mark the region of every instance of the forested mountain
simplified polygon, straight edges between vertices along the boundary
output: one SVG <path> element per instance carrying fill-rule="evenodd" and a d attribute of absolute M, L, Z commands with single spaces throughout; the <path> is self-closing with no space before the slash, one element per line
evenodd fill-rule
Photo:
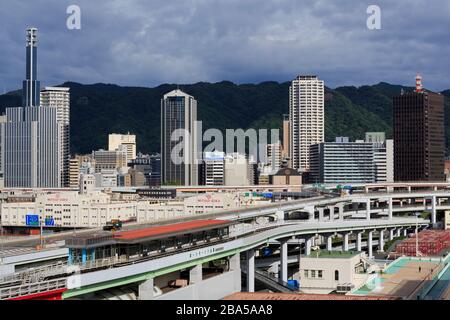
<path fill-rule="evenodd" d="M 71 87 L 71 153 L 89 153 L 93 150 L 107 147 L 109 133 L 123 133 L 130 132 L 137 135 L 138 149 L 143 152 L 158 152 L 160 143 L 160 106 L 162 96 L 178 86 L 166 84 L 154 88 L 132 87 L 124 87 L 108 84 L 81 85 L 77 83 L 70 82 L 60 85 Z M 289 83 L 265 82 L 258 84 L 246 84 L 238 85 L 225 81 L 217 83 L 200 83 L 179 86 L 182 90 L 196 98 L 198 102 L 198 119 L 203 121 L 203 129 L 214 128 L 222 129 L 273 128 L 281 128 L 282 115 L 288 113 L 288 101 Z M 411 88 L 384 83 L 370 86 L 352 87 L 347 86 L 334 89 L 326 89 L 325 124 L 326 140 L 333 140 L 335 136 L 348 136 L 352 139 L 363 139 L 365 131 L 385 131 L 388 137 L 392 137 L 392 97 L 403 89 L 410 92 Z M 4 111 L 5 107 L 19 106 L 21 102 L 20 91 L 16 91 L 0 96 L 0 111 Z M 446 124 L 447 148 L 450 148 L 450 90 L 442 92 L 446 97 Z"/>

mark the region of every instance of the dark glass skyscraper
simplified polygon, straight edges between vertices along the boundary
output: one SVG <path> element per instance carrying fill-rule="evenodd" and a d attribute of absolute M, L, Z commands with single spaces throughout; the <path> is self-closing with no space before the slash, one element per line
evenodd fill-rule
<path fill-rule="evenodd" d="M 445 140 L 444 123 L 444 100 L 443 95 L 423 90 L 419 85 L 415 92 L 405 93 L 394 98 L 393 102 L 394 106 L 394 169 L 395 181 L 401 182 L 414 181 L 444 181 L 444 175 Z"/>
<path fill-rule="evenodd" d="M 40 83 L 37 79 L 37 28 L 28 28 L 27 31 L 26 61 L 26 80 L 23 81 L 22 104 L 23 107 L 39 106 L 40 102 Z"/>

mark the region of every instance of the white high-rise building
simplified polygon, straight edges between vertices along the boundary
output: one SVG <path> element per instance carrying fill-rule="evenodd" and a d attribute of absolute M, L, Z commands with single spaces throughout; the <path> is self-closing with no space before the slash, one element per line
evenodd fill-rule
<path fill-rule="evenodd" d="M 60 87 L 45 87 L 40 94 L 40 99 L 41 107 L 45 107 L 56 108 L 57 117 L 57 121 L 60 127 L 59 134 L 60 145 L 58 154 L 60 165 L 62 171 L 61 178 L 61 186 L 69 187 L 70 183 L 69 179 L 70 163 L 70 88 Z"/>
<path fill-rule="evenodd" d="M 120 146 L 122 146 L 126 149 L 127 155 L 127 160 L 128 162 L 132 161 L 136 159 L 136 135 L 132 135 L 128 133 L 129 134 L 122 135 L 124 134 L 110 134 L 109 137 L 109 151 L 114 151 L 118 150 Z"/>
<path fill-rule="evenodd" d="M 271 170 L 275 172 L 279 170 L 281 167 L 282 157 L 282 153 L 283 151 L 282 146 L 280 142 L 276 143 L 267 145 L 267 165 L 270 166 Z"/>
<path fill-rule="evenodd" d="M 290 124 L 290 150 L 291 166 L 301 172 L 310 171 L 310 146 L 324 142 L 324 81 L 319 80 L 317 76 L 307 76 L 298 76 L 292 83 L 290 87 L 290 95 L 289 102 L 290 112 L 289 116 Z"/>
<path fill-rule="evenodd" d="M 221 186 L 225 185 L 225 176 L 224 165 L 225 165 L 224 161 L 225 156 L 223 152 L 214 151 L 216 152 L 204 152 L 204 168 L 203 166 L 204 173 L 204 179 L 205 185 L 210 186 Z"/>
<path fill-rule="evenodd" d="M 385 132 L 367 132 L 366 135 L 365 142 L 374 144 L 374 155 L 375 177 L 376 182 L 394 182 L 394 141 L 390 139 L 385 139 Z"/>

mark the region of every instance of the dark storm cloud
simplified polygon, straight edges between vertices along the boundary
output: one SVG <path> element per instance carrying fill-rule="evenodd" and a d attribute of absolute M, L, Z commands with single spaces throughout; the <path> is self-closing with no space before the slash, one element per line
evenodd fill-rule
<path fill-rule="evenodd" d="M 166 82 L 177 83 L 230 80 L 237 82 L 258 82 L 268 80 L 287 81 L 298 74 L 311 73 L 318 74 L 329 86 L 370 84 L 382 81 L 412 85 L 415 72 L 422 72 L 426 87 L 437 90 L 450 88 L 449 74 L 450 70 L 450 2 L 446 0 L 375 1 L 347 0 L 148 0 L 121 1 L 2 0 L 0 6 L 0 89 L 18 89 L 24 76 L 24 30 L 31 25 L 39 28 L 39 78 L 47 85 L 57 84 L 67 80 L 89 83 L 100 82 L 142 86 L 151 86 Z M 82 29 L 70 31 L 66 27 L 66 7 L 71 4 L 79 4 L 82 12 Z M 367 6 L 376 3 L 382 9 L 382 30 L 371 31 L 366 28 Z"/>

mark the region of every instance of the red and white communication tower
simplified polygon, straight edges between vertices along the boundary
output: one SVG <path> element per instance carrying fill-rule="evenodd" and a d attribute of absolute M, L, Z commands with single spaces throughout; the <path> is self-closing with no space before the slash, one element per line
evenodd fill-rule
<path fill-rule="evenodd" d="M 423 92 L 422 81 L 422 76 L 419 74 L 417 74 L 416 79 L 416 91 L 417 93 L 421 93 Z"/>

